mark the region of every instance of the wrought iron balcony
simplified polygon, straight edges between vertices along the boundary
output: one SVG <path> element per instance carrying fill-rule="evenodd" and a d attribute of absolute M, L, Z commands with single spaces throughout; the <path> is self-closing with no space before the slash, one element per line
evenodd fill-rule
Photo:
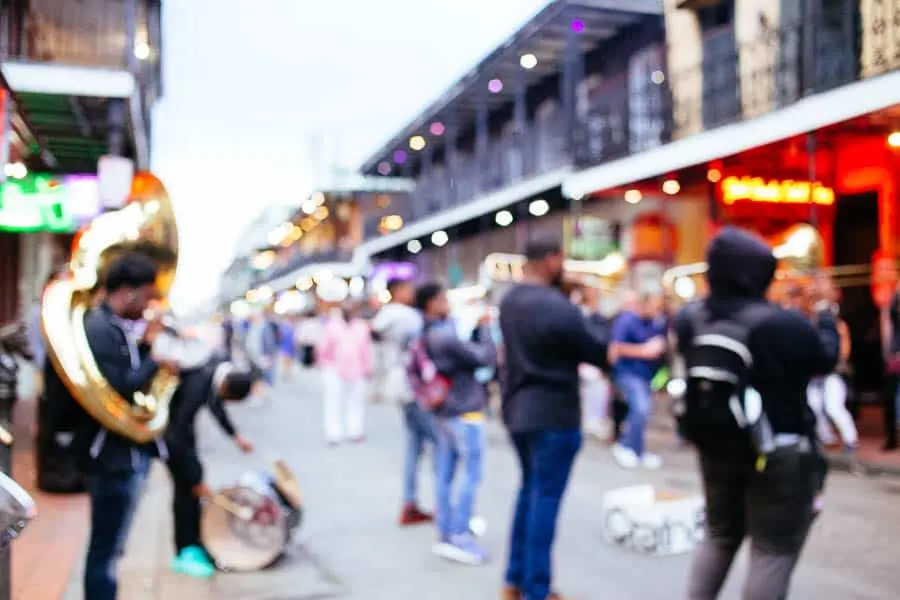
<path fill-rule="evenodd" d="M 805 97 L 897 69 L 900 65 L 900 47 L 887 32 L 890 14 L 874 14 L 862 26 L 852 10 L 822 17 L 816 22 L 806 22 L 767 29 L 761 36 L 746 42 L 737 42 L 733 28 L 727 27 L 710 32 L 702 41 L 702 61 L 687 68 L 663 69 L 641 78 L 632 70 L 627 77 L 609 79 L 589 97 L 575 133 L 576 160 L 579 164 L 592 165 L 623 157 L 679 138 L 762 115 L 797 102 Z"/>
<path fill-rule="evenodd" d="M 559 111 L 519 133 L 510 130 L 506 135 L 492 141 L 482 158 L 473 153 L 459 153 L 452 165 L 435 165 L 421 174 L 417 181 L 417 187 L 407 200 L 401 214 L 406 222 L 412 222 L 473 200 L 480 196 L 515 184 L 530 177 L 548 172 L 571 163 L 571 157 L 563 114 Z"/>
<path fill-rule="evenodd" d="M 353 251 L 348 249 L 332 248 L 325 249 L 305 250 L 298 246 L 293 246 L 283 254 L 268 268 L 255 271 L 253 285 L 257 286 L 267 283 L 301 268 L 316 263 L 349 262 L 353 256 Z"/>

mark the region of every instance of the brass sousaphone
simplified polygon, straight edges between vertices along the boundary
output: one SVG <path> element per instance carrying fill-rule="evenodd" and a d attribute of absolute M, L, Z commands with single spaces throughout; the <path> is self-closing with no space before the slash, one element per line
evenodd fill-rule
<path fill-rule="evenodd" d="M 91 416 L 108 430 L 139 443 L 146 443 L 158 437 L 167 425 L 169 414 L 169 402 L 179 382 L 177 376 L 161 370 L 143 392 L 136 393 L 134 398 L 124 398 L 114 390 L 100 371 L 89 346 L 84 327 L 84 315 L 97 302 L 101 275 L 109 261 L 125 252 L 134 251 L 146 254 L 159 265 L 158 287 L 160 295 L 165 299 L 174 279 L 178 255 L 178 239 L 176 223 L 169 197 L 162 183 L 152 174 L 143 172 L 135 174 L 129 199 L 123 209 L 98 216 L 76 236 L 68 272 L 45 289 L 41 309 L 41 325 L 48 356 L 61 379 L 71 394 Z"/>

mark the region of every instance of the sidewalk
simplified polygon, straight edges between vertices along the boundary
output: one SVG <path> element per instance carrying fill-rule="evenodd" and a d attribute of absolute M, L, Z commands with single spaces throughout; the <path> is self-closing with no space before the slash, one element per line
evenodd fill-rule
<path fill-rule="evenodd" d="M 12 547 L 12 600 L 60 600 L 73 571 L 83 553 L 89 529 L 87 496 L 83 495 L 57 495 L 45 494 L 37 490 L 32 435 L 36 405 L 36 401 L 23 399 L 16 405 L 14 424 L 13 476 L 34 498 L 38 507 L 38 515 Z"/>
<path fill-rule="evenodd" d="M 274 567 L 261 572 L 244 574 L 220 573 L 210 580 L 198 580 L 173 573 L 169 568 L 173 553 L 172 532 L 171 486 L 167 470 L 162 463 L 156 462 L 153 466 L 136 515 L 125 554 L 119 565 L 120 597 L 126 600 L 294 600 L 331 598 L 341 591 L 340 585 L 296 539 L 285 558 Z M 215 487 L 233 484 L 241 473 L 260 470 L 266 466 L 265 456 L 250 458 L 240 456 L 205 414 L 198 419 L 201 447 L 210 484 Z M 271 416 L 266 406 L 242 406 L 234 411 L 241 430 L 260 444 L 269 445 L 272 434 L 283 434 L 271 426 Z M 80 561 L 63 595 L 52 600 L 84 600 L 81 585 L 82 565 Z"/>

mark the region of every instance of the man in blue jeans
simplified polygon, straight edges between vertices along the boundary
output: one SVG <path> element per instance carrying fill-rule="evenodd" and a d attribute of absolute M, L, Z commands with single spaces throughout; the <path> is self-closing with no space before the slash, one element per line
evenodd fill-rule
<path fill-rule="evenodd" d="M 487 561 L 487 554 L 476 542 L 469 529 L 478 487 L 482 477 L 485 440 L 485 410 L 487 403 L 487 389 L 476 379 L 476 370 L 496 365 L 496 348 L 490 335 L 489 316 L 482 317 L 471 342 L 464 341 L 458 336 L 455 325 L 448 319 L 450 310 L 446 290 L 438 283 L 426 283 L 416 291 L 416 306 L 425 318 L 424 347 L 437 371 L 449 380 L 450 388 L 444 403 L 434 410 L 437 427 L 437 472 L 436 476 L 438 541 L 433 550 L 439 556 L 462 564 L 479 565 Z M 456 481 L 457 467 L 462 470 L 460 480 Z"/>
<path fill-rule="evenodd" d="M 65 421 L 71 424 L 74 435 L 70 448 L 81 471 L 86 474 L 91 511 L 91 529 L 84 576 L 84 597 L 88 600 L 117 600 L 116 564 L 123 551 L 152 455 L 167 456 L 163 440 L 148 445 L 138 444 L 107 429 L 67 396 L 57 399 L 67 404 L 59 410 L 66 413 Z M 150 345 L 163 328 L 160 321 L 148 322 L 140 340 L 134 330 L 134 323 L 140 320 L 150 300 L 156 296 L 157 267 L 141 254 L 125 254 L 110 264 L 104 278 L 105 297 L 101 305 L 89 311 L 84 320 L 85 335 L 99 370 L 117 393 L 129 401 L 150 382 L 160 368 L 175 369 L 173 365 L 164 365 L 150 358 Z M 58 380 L 54 368 L 48 368 L 47 373 Z M 58 381 L 47 384 L 58 387 Z"/>
<path fill-rule="evenodd" d="M 521 486 L 516 500 L 503 600 L 560 600 L 560 595 L 552 590 L 552 550 L 558 515 L 574 461 L 581 445 L 581 414 L 579 364 L 603 365 L 608 347 L 601 332 L 592 329 L 580 311 L 560 290 L 563 274 L 563 253 L 559 241 L 531 241 L 526 249 L 525 281 L 507 291 L 500 305 L 500 325 L 504 342 L 505 368 L 502 411 L 521 468 Z"/>
<path fill-rule="evenodd" d="M 652 411 L 652 396 L 651 383 L 659 365 L 659 361 L 666 348 L 664 326 L 657 317 L 653 297 L 643 296 L 638 303 L 636 311 L 626 311 L 620 314 L 613 325 L 612 340 L 609 352 L 616 386 L 624 398 L 628 408 L 625 431 L 613 448 L 613 456 L 622 468 L 634 469 L 640 466 L 649 469 L 659 469 L 662 463 L 660 456 L 645 451 L 644 442 L 645 430 Z"/>
<path fill-rule="evenodd" d="M 380 385 L 380 393 L 390 401 L 396 401 L 402 405 L 406 443 L 405 448 L 403 478 L 403 504 L 399 519 L 400 526 L 413 526 L 432 521 L 432 515 L 421 509 L 418 500 L 418 480 L 419 462 L 427 446 L 436 447 L 436 435 L 433 415 L 425 411 L 416 401 L 407 378 L 406 365 L 411 341 L 421 335 L 423 320 L 421 313 L 413 307 L 415 300 L 415 287 L 410 280 L 391 279 L 386 285 L 391 299 L 374 317 L 371 324 L 373 335 L 381 344 L 386 371 L 384 379 Z"/>

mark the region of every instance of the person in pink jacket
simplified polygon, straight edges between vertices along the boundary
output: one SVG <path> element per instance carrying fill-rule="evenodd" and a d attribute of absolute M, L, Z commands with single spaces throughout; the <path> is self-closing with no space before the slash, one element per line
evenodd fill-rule
<path fill-rule="evenodd" d="M 334 308 L 328 317 L 316 349 L 317 362 L 321 370 L 324 390 L 324 418 L 325 436 L 328 443 L 334 445 L 348 439 L 355 442 L 364 441 L 364 421 L 366 397 L 366 379 L 371 376 L 373 369 L 373 353 L 371 333 L 368 323 L 357 316 L 355 307 Z"/>

